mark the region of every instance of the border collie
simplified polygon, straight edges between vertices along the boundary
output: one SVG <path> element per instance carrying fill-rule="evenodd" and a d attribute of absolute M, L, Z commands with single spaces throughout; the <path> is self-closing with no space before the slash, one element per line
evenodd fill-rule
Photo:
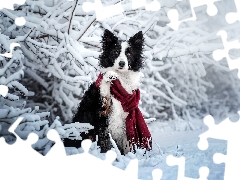
<path fill-rule="evenodd" d="M 143 60 L 143 47 L 144 40 L 142 32 L 141 30 L 127 41 L 120 40 L 112 33 L 108 30 L 105 30 L 101 42 L 103 51 L 99 57 L 100 75 L 95 83 L 91 84 L 88 90 L 86 91 L 74 117 L 73 118 L 72 122 L 89 123 L 94 126 L 94 129 L 89 131 L 87 134 L 81 134 L 83 140 L 89 138 L 96 141 L 96 134 L 98 138 L 97 142 L 101 149 L 101 152 L 105 152 L 111 149 L 112 146 L 108 132 L 111 134 L 112 138 L 116 143 L 121 153 L 125 154 L 134 149 L 131 145 L 126 132 L 127 127 L 126 119 L 130 113 L 124 109 L 124 102 L 120 102 L 119 99 L 114 97 L 111 92 L 111 86 L 115 80 L 119 80 L 120 84 L 126 94 L 132 95 L 135 90 L 139 91 L 141 74 L 139 69 L 143 68 L 144 61 Z M 81 147 L 81 141 L 75 140 L 65 139 L 64 142 L 65 147 Z M 140 123 L 140 125 L 134 125 L 135 129 L 143 123 L 145 129 L 143 131 L 150 134 L 144 121 Z M 151 149 L 151 144 L 147 146 Z M 138 138 L 142 138 L 140 134 Z M 147 140 L 151 143 L 151 140 Z"/>

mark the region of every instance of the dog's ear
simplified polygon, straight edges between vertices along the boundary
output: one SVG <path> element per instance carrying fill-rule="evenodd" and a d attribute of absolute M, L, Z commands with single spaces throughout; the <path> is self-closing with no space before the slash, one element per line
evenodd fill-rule
<path fill-rule="evenodd" d="M 102 37 L 102 41 L 101 41 L 103 44 L 103 49 L 109 47 L 113 46 L 117 43 L 118 39 L 114 34 L 107 29 L 104 31 L 104 33 Z"/>
<path fill-rule="evenodd" d="M 134 47 L 142 50 L 143 46 L 144 40 L 143 36 L 142 31 L 139 31 L 139 32 L 135 34 L 135 35 L 130 38 L 128 42 L 131 47 Z"/>

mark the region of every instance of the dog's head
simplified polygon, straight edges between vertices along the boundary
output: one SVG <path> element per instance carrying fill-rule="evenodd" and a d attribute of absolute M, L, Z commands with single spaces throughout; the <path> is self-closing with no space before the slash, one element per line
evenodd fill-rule
<path fill-rule="evenodd" d="M 118 39 L 113 33 L 108 30 L 105 30 L 104 34 L 102 37 L 102 47 L 103 51 L 101 55 L 99 57 L 99 63 L 102 68 L 112 68 L 117 71 L 122 72 L 124 72 L 130 70 L 135 71 L 139 71 L 143 66 L 143 55 L 142 57 L 143 52 L 144 40 L 143 36 L 142 31 L 140 31 L 133 36 L 127 41 L 123 41 Z"/>

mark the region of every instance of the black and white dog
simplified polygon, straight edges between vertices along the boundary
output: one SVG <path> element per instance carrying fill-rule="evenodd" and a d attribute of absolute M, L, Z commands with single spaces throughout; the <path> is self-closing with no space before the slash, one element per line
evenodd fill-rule
<path fill-rule="evenodd" d="M 130 151 L 129 144 L 126 135 L 126 123 L 125 123 L 128 113 L 124 111 L 120 102 L 111 95 L 110 90 L 111 80 L 119 79 L 123 88 L 130 94 L 135 90 L 139 88 L 141 75 L 140 70 L 143 66 L 143 48 L 144 38 L 141 30 L 127 41 L 120 40 L 112 33 L 108 30 L 105 30 L 102 39 L 102 47 L 103 51 L 99 57 L 99 64 L 101 68 L 102 80 L 97 88 L 96 83 L 91 84 L 88 90 L 86 91 L 74 117 L 73 118 L 72 122 L 89 123 L 95 128 L 86 134 L 81 134 L 83 139 L 89 138 L 95 141 L 96 139 L 96 135 L 98 135 L 98 144 L 101 148 L 101 152 L 105 152 L 111 149 L 112 145 L 108 134 L 109 132 L 123 155 Z M 65 147 L 81 147 L 81 141 L 75 140 L 65 139 L 64 142 Z"/>

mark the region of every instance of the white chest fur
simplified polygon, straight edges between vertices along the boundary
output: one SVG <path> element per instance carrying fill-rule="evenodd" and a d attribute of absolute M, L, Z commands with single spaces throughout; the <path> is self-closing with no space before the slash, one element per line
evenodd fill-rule
<path fill-rule="evenodd" d="M 100 92 L 101 96 L 110 97 L 112 101 L 111 112 L 109 116 L 109 124 L 108 128 L 110 133 L 112 137 L 115 141 L 118 146 L 118 147 L 123 149 L 125 154 L 130 151 L 128 144 L 126 136 L 126 126 L 125 122 L 128 115 L 128 113 L 124 111 L 120 102 L 113 97 L 110 93 L 110 81 L 106 82 L 105 80 L 109 78 L 104 77 L 100 85 Z M 129 71 L 125 73 L 114 72 L 117 73 L 117 78 L 120 80 L 121 84 L 129 94 L 132 94 L 132 90 L 138 89 L 140 85 L 140 80 L 142 73 L 138 72 L 135 72 Z M 105 68 L 103 73 L 108 71 Z"/>

